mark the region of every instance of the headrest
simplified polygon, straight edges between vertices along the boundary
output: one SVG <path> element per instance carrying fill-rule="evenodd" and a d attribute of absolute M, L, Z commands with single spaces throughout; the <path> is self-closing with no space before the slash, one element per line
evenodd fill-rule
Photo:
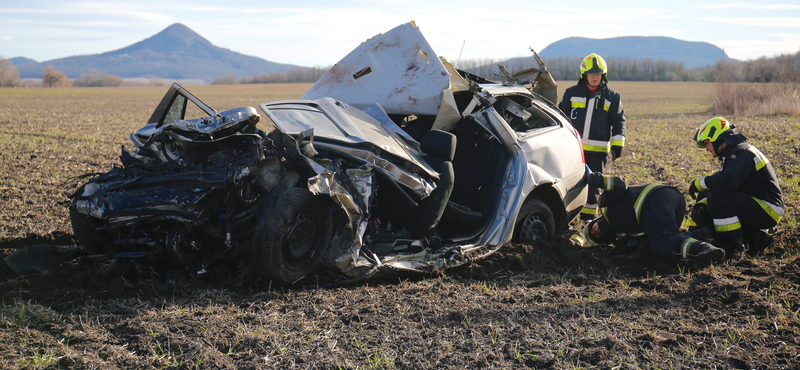
<path fill-rule="evenodd" d="M 454 157 L 456 146 L 456 136 L 451 133 L 439 130 L 431 130 L 425 134 L 421 142 L 421 148 L 426 155 L 438 158 L 447 161 L 452 161 Z"/>

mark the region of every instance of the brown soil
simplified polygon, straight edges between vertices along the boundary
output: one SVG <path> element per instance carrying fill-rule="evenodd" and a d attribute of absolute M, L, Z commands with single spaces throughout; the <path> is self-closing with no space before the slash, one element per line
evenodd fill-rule
<path fill-rule="evenodd" d="M 688 271 L 677 264 L 640 255 L 636 251 L 598 248 L 582 249 L 560 238 L 533 246 L 511 245 L 485 259 L 435 277 L 406 276 L 330 288 L 293 288 L 241 285 L 223 275 L 187 280 L 176 274 L 157 272 L 150 265 L 80 259 L 49 274 L 18 278 L 5 268 L 0 286 L 3 303 L 0 330 L 0 368 L 340 368 L 538 368 L 542 369 L 611 368 L 794 368 L 798 362 L 800 331 L 798 323 L 800 268 L 796 251 L 785 246 L 797 244 L 797 234 L 783 236 L 766 256 L 733 260 L 699 271 Z M 317 284 L 327 282 L 324 273 Z"/>
<path fill-rule="evenodd" d="M 250 369 L 489 368 L 590 369 L 795 369 L 800 363 L 800 252 L 796 212 L 800 156 L 797 141 L 797 116 L 739 118 L 735 120 L 779 170 L 789 213 L 779 226 L 775 245 L 762 256 L 727 261 L 699 271 L 690 271 L 671 262 L 638 255 L 636 251 L 603 248 L 579 249 L 561 238 L 533 246 L 509 245 L 487 258 L 434 277 L 403 276 L 321 289 L 237 284 L 234 273 L 191 279 L 185 275 L 157 271 L 151 266 L 80 258 L 48 274 L 18 278 L 0 262 L 0 369 L 233 368 Z M 26 246 L 38 244 L 73 246 L 63 181 L 88 172 L 106 172 L 117 160 L 120 145 L 127 144 L 127 134 L 139 128 L 166 88 L 141 88 L 130 91 L 124 89 L 16 90 L 4 95 L 0 110 L 0 135 L 9 138 L 0 153 L 0 258 Z M 703 103 L 677 106 L 678 113 L 668 113 L 663 93 L 676 87 L 679 96 L 695 94 L 699 85 L 644 85 L 642 92 L 623 91 L 632 113 L 653 110 L 649 116 L 629 117 L 630 144 L 622 158 L 607 169 L 636 183 L 659 181 L 685 188 L 694 175 L 711 172 L 719 165 L 686 146 L 696 124 L 711 117 L 705 113 L 684 113 Z M 218 85 L 198 89 L 198 96 L 217 98 L 221 103 L 205 100 L 221 110 L 277 99 L 241 90 L 267 87 L 236 86 L 225 96 Z M 324 274 L 311 287 L 332 281 Z M 242 103 L 243 96 L 256 101 Z"/>

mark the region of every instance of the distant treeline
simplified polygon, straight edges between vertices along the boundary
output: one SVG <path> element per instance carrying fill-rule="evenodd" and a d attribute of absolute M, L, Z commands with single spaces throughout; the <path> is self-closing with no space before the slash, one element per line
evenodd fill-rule
<path fill-rule="evenodd" d="M 800 52 L 793 54 L 768 58 L 764 57 L 750 61 L 719 61 L 712 66 L 688 69 L 680 62 L 648 59 L 616 58 L 606 58 L 609 70 L 608 75 L 609 80 L 628 81 L 695 81 L 754 82 L 800 82 Z M 316 82 L 330 67 L 315 67 L 308 69 L 296 68 L 283 73 L 270 73 L 249 77 L 237 78 L 231 74 L 217 78 L 211 84 L 309 82 Z M 457 68 L 491 79 L 497 78 L 499 73 L 498 64 L 502 64 L 512 72 L 539 66 L 532 57 L 505 60 L 482 58 L 458 61 Z M 578 80 L 581 58 L 568 57 L 544 58 L 544 60 L 555 80 Z"/>
<path fill-rule="evenodd" d="M 121 77 L 113 75 L 109 75 L 103 72 L 99 72 L 92 68 L 89 73 L 83 75 L 76 79 L 72 80 L 72 85 L 76 87 L 90 87 L 113 86 L 121 86 L 125 83 Z"/>
<path fill-rule="evenodd" d="M 608 79 L 622 81 L 713 81 L 713 72 L 709 69 L 686 69 L 682 62 L 649 59 L 613 58 L 605 58 L 608 65 Z M 459 63 L 458 68 L 489 78 L 499 73 L 498 63 L 502 64 L 510 71 L 517 71 L 538 66 L 533 58 L 515 58 L 507 61 L 495 60 L 467 60 Z M 555 80 L 579 80 L 579 67 L 583 58 L 573 57 L 556 57 L 554 58 L 543 58 L 552 75 Z"/>
<path fill-rule="evenodd" d="M 331 68 L 329 67 L 314 67 L 310 68 L 293 68 L 283 73 L 273 72 L 247 77 L 238 78 L 232 74 L 221 76 L 213 80 L 211 84 L 249 84 L 272 83 L 316 82 L 320 78 Z"/>
<path fill-rule="evenodd" d="M 605 58 L 608 65 L 608 79 L 622 81 L 709 81 L 732 82 L 800 82 L 800 52 L 768 58 L 764 57 L 750 61 L 728 61 L 720 60 L 711 66 L 688 69 L 682 63 L 662 60 L 619 58 Z M 461 61 L 457 68 L 490 78 L 499 73 L 497 63 L 504 64 L 509 71 L 517 71 L 538 66 L 532 57 L 526 58 L 515 58 L 508 61 L 485 59 Z M 558 57 L 554 58 L 543 58 L 555 80 L 578 80 L 581 58 Z"/>
<path fill-rule="evenodd" d="M 800 51 L 794 54 L 784 54 L 770 58 L 763 57 L 753 61 L 743 62 L 719 62 L 714 65 L 714 71 L 715 81 L 720 82 L 780 82 L 795 83 L 800 82 Z"/>
<path fill-rule="evenodd" d="M 608 65 L 608 78 L 612 81 L 696 81 L 723 82 L 758 82 L 795 83 L 800 82 L 800 51 L 794 54 L 785 54 L 770 58 L 764 57 L 750 61 L 718 61 L 713 66 L 688 69 L 680 62 L 647 59 L 613 58 L 606 58 Z M 294 68 L 282 73 L 273 72 L 249 77 L 237 77 L 233 74 L 223 75 L 213 80 L 212 84 L 237 84 L 315 82 L 331 68 L 329 67 L 314 67 L 310 68 Z M 120 77 L 93 70 L 79 77 L 70 80 L 62 73 L 49 66 L 43 74 L 42 87 L 95 86 L 112 86 L 129 85 Z M 470 59 L 457 62 L 455 67 L 491 79 L 498 79 L 499 70 L 497 64 L 503 64 L 510 72 L 539 67 L 531 56 L 504 60 L 486 58 Z M 544 59 L 555 80 L 578 80 L 581 58 L 557 57 Z M 22 83 L 17 70 L 9 60 L 0 56 L 0 87 L 32 86 L 28 83 Z"/>

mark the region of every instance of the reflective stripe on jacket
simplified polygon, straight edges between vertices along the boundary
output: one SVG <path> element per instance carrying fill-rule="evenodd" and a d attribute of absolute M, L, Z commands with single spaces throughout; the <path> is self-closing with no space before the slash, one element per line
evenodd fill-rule
<path fill-rule="evenodd" d="M 732 147 L 726 148 L 721 152 L 722 169 L 711 175 L 699 178 L 699 190 L 739 191 L 749 195 L 757 200 L 772 218 L 778 221 L 783 214 L 784 205 L 781 192 L 775 171 L 768 159 L 755 147 L 745 141 Z"/>
<path fill-rule="evenodd" d="M 606 187 L 601 196 L 599 202 L 601 213 L 606 219 L 612 229 L 619 235 L 641 236 L 644 232 L 641 219 L 644 205 L 649 197 L 658 190 L 665 189 L 670 189 L 677 192 L 675 188 L 670 186 L 656 183 L 645 185 L 634 186 L 628 187 L 622 179 L 604 174 L 604 181 L 607 185 L 613 182 L 614 187 Z"/>
<path fill-rule="evenodd" d="M 604 82 L 593 95 L 581 80 L 577 85 L 568 88 L 565 92 L 559 107 L 570 119 L 572 124 L 581 135 L 584 151 L 608 153 L 610 146 L 619 146 L 624 147 L 624 137 L 626 133 L 626 120 L 620 94 L 612 89 Z"/>

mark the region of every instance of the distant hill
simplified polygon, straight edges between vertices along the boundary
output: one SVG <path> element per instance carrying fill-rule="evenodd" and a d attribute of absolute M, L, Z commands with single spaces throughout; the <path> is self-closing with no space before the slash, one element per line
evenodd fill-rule
<path fill-rule="evenodd" d="M 240 77 L 259 75 L 272 72 L 281 73 L 293 68 L 307 68 L 294 65 L 271 62 L 260 58 L 241 54 L 227 49 L 215 46 L 201 36 L 182 24 L 175 23 L 154 36 L 124 48 L 100 54 L 75 56 L 40 62 L 25 58 L 13 58 L 12 61 L 19 71 L 21 78 L 40 78 L 44 69 L 49 65 L 64 73 L 70 78 L 76 78 L 87 73 L 92 69 L 125 78 L 144 77 L 157 77 L 175 79 L 200 79 L 209 83 L 218 77 L 230 74 Z"/>
<path fill-rule="evenodd" d="M 25 64 L 34 63 L 38 63 L 34 60 L 29 58 L 21 57 L 14 57 L 16 58 L 11 58 L 9 59 L 12 63 L 13 64 L 18 67 L 19 66 Z M 40 77 L 42 76 L 37 76 Z"/>
<path fill-rule="evenodd" d="M 710 66 L 720 59 L 732 60 L 721 48 L 706 42 L 691 42 L 668 37 L 652 36 L 625 36 L 605 39 L 595 39 L 579 37 L 570 37 L 552 43 L 539 52 L 540 56 L 544 58 L 563 57 L 572 57 L 581 58 L 593 52 L 598 54 L 604 58 L 627 58 L 636 59 L 649 58 L 655 60 L 662 60 L 682 62 L 686 68 Z"/>

